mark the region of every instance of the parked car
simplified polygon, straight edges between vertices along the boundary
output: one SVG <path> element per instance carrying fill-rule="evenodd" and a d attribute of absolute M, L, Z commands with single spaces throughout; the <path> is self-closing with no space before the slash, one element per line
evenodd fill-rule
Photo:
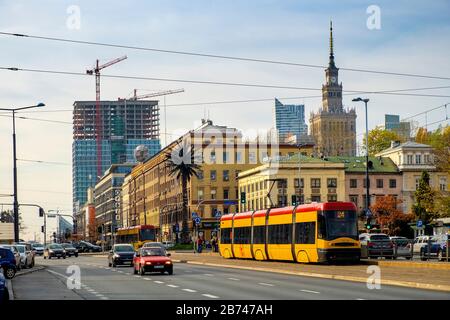
<path fill-rule="evenodd" d="M 15 245 L 18 250 L 20 255 L 20 259 L 21 267 L 25 269 L 34 267 L 35 262 L 34 259 L 34 254 L 32 250 L 31 249 L 31 245 L 28 245 L 19 244 Z"/>
<path fill-rule="evenodd" d="M 13 252 L 10 248 L 0 247 L 0 266 L 3 271 L 4 275 L 7 279 L 12 279 L 15 275 L 16 274 L 17 268 L 16 258 Z"/>
<path fill-rule="evenodd" d="M 447 250 L 447 244 L 448 236 L 444 235 L 442 236 L 435 236 L 431 237 L 427 243 L 420 248 L 420 258 L 423 262 L 428 259 L 436 258 L 440 261 L 442 261 L 446 258 Z"/>
<path fill-rule="evenodd" d="M 78 249 L 77 249 L 70 243 L 62 243 L 61 245 L 64 249 L 66 252 L 66 256 L 70 257 L 73 256 L 78 257 Z"/>
<path fill-rule="evenodd" d="M 8 248 L 13 254 L 15 259 L 16 269 L 18 271 L 22 270 L 21 269 L 21 262 L 20 253 L 18 249 L 15 245 L 3 245 L 4 248 Z"/>
<path fill-rule="evenodd" d="M 31 243 L 31 247 L 33 251 L 34 251 L 36 255 L 38 255 L 42 256 L 44 252 L 44 246 L 42 244 L 38 243 Z"/>
<path fill-rule="evenodd" d="M 0 269 L 0 303 L 9 300 L 9 293 L 8 288 L 6 283 L 6 279 L 4 275 L 3 274 L 3 270 Z"/>
<path fill-rule="evenodd" d="M 413 251 L 414 255 L 419 255 L 421 251 L 422 247 L 428 245 L 428 241 L 432 239 L 432 236 L 426 235 L 428 236 L 419 236 L 415 238 L 413 247 Z"/>
<path fill-rule="evenodd" d="M 102 250 L 102 248 L 101 247 L 90 243 L 85 241 L 79 241 L 79 242 L 74 244 L 75 248 L 77 248 L 79 252 L 101 252 Z"/>
<path fill-rule="evenodd" d="M 63 247 L 60 244 L 54 243 L 47 245 L 44 251 L 44 259 L 48 258 L 49 259 L 53 258 L 51 257 L 56 257 L 59 259 L 61 258 L 66 259 L 66 252 Z"/>
<path fill-rule="evenodd" d="M 118 265 L 129 265 L 133 266 L 133 258 L 135 254 L 134 248 L 133 245 L 129 244 L 115 244 L 111 250 L 109 251 L 108 258 L 108 266 L 111 267 L 115 267 Z"/>
<path fill-rule="evenodd" d="M 136 254 L 133 260 L 134 275 L 135 274 L 145 275 L 146 272 L 159 272 L 163 275 L 166 271 L 169 275 L 173 275 L 173 264 L 170 258 L 169 259 L 170 254 L 166 254 L 165 250 L 161 248 L 155 247 L 141 247 Z"/>
<path fill-rule="evenodd" d="M 173 248 L 171 247 L 175 246 L 175 243 L 170 241 L 163 241 L 162 243 L 166 249 Z"/>
<path fill-rule="evenodd" d="M 394 246 L 388 235 L 381 233 L 364 233 L 360 234 L 359 238 L 361 245 L 361 257 L 364 258 L 381 257 L 392 258 L 394 251 Z"/>
<path fill-rule="evenodd" d="M 408 260 L 412 259 L 413 255 L 412 246 L 413 248 L 413 240 L 410 240 L 405 237 L 395 236 L 393 236 L 389 239 L 393 242 L 394 246 L 394 260 L 398 257 L 403 257 Z"/>

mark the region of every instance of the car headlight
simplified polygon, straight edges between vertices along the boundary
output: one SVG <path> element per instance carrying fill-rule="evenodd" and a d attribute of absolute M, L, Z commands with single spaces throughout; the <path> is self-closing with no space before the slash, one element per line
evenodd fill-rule
<path fill-rule="evenodd" d="M 49 253 L 54 253 L 54 251 L 53 250 L 49 250 Z"/>
<path fill-rule="evenodd" d="M 169 265 L 173 263 L 170 261 L 167 261 L 164 263 Z"/>
<path fill-rule="evenodd" d="M 113 257 L 116 258 L 120 258 L 120 255 L 118 254 L 114 254 Z"/>
<path fill-rule="evenodd" d="M 144 263 L 147 265 L 152 265 L 152 263 L 148 261 L 149 262 Z"/>

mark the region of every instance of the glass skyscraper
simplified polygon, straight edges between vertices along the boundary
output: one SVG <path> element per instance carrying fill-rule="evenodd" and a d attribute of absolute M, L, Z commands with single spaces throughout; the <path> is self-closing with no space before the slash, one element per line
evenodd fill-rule
<path fill-rule="evenodd" d="M 287 138 L 287 137 L 295 135 L 298 141 L 301 136 L 307 135 L 308 130 L 308 126 L 305 122 L 305 112 L 304 105 L 287 105 L 283 104 L 277 99 L 275 99 L 274 116 L 275 123 L 275 127 L 278 133 L 281 142 Z"/>
<path fill-rule="evenodd" d="M 100 127 L 96 126 L 98 119 L 96 119 L 96 101 L 75 101 L 73 115 L 72 173 L 73 179 L 73 209 L 74 213 L 87 202 L 87 189 L 94 186 L 99 180 L 97 166 L 97 136 L 100 130 L 101 144 L 101 169 L 102 175 L 112 164 L 135 163 L 134 150 L 138 145 L 144 145 L 148 147 L 150 156 L 155 154 L 160 150 L 159 125 L 159 110 L 158 101 L 117 100 L 119 101 L 100 101 L 101 117 Z"/>

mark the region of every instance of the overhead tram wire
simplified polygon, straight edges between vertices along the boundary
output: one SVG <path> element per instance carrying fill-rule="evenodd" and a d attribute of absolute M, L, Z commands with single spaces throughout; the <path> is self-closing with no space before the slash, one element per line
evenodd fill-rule
<path fill-rule="evenodd" d="M 196 80 L 182 79 L 164 78 L 150 77 L 134 76 L 103 74 L 102 77 L 111 78 L 126 79 L 137 80 L 158 81 L 175 82 L 197 84 L 217 85 L 243 87 L 249 87 L 271 89 L 285 89 L 294 90 L 317 91 L 322 91 L 322 88 L 302 87 L 289 86 L 271 85 L 262 84 L 244 83 L 209 81 Z M 78 72 L 63 71 L 53 70 L 35 69 L 11 67 L 0 67 L 0 70 L 31 72 L 49 74 L 84 76 L 92 76 L 86 73 Z M 370 94 L 381 94 L 392 95 L 409 96 L 432 97 L 450 97 L 449 95 L 422 94 L 406 93 L 400 93 L 387 91 L 381 92 L 376 92 L 357 90 L 346 90 L 347 93 Z"/>
<path fill-rule="evenodd" d="M 61 42 L 97 46 L 111 47 L 136 50 L 156 52 L 163 53 L 192 56 L 210 58 L 230 60 L 250 62 L 270 64 L 286 65 L 289 66 L 323 69 L 327 67 L 323 65 L 300 63 L 282 61 L 231 56 L 203 53 L 173 50 L 144 47 L 108 43 L 89 41 L 77 40 L 64 38 L 50 37 L 8 32 L 0 32 L 0 35 L 10 36 Z M 445 80 L 450 80 L 450 77 L 439 76 L 396 72 L 373 70 L 357 68 L 351 68 L 341 67 L 340 70 L 376 74 L 381 74 L 395 76 L 422 78 Z"/>

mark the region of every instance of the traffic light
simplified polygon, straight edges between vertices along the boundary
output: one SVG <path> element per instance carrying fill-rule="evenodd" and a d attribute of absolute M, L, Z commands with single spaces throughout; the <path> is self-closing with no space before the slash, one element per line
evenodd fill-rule
<path fill-rule="evenodd" d="M 241 204 L 245 204 L 246 202 L 246 194 L 245 192 L 241 192 L 240 196 L 241 194 L 240 200 Z"/>
<path fill-rule="evenodd" d="M 297 196 L 298 195 L 293 195 L 292 194 L 291 199 L 292 206 L 296 206 L 298 205 Z"/>
<path fill-rule="evenodd" d="M 43 226 L 41 226 L 41 232 L 44 233 L 45 233 L 45 227 Z"/>
<path fill-rule="evenodd" d="M 39 217 L 43 217 L 45 213 L 43 208 L 39 208 Z"/>

